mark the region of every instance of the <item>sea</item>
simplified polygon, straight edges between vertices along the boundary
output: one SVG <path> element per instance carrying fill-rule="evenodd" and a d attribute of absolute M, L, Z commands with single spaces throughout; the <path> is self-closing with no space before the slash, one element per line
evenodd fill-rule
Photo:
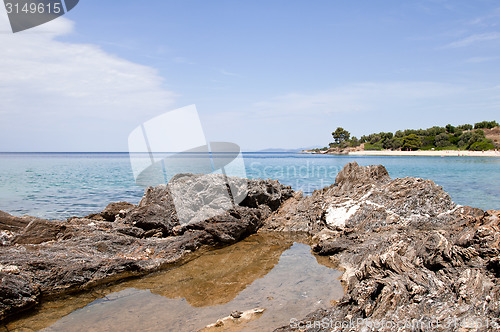
<path fill-rule="evenodd" d="M 73 216 L 83 216 L 100 211 L 110 202 L 125 201 L 137 204 L 144 194 L 144 187 L 136 184 L 129 154 L 125 153 L 0 153 L 0 210 L 17 216 L 28 215 L 54 220 L 64 220 Z M 500 158 L 474 157 L 339 156 L 335 155 L 320 155 L 297 153 L 270 153 L 248 152 L 241 155 L 246 176 L 251 179 L 264 178 L 277 179 L 283 184 L 288 185 L 309 195 L 316 189 L 320 189 L 334 183 L 336 174 L 349 162 L 355 161 L 360 165 L 384 165 L 392 178 L 411 177 L 418 177 L 431 180 L 443 187 L 456 204 L 478 207 L 485 210 L 492 209 L 500 209 Z"/>

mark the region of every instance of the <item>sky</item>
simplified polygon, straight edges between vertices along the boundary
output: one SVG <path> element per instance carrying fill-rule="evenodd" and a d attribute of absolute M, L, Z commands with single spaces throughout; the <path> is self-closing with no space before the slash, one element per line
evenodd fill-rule
<path fill-rule="evenodd" d="M 332 140 L 331 133 L 340 125 L 357 137 L 374 132 L 468 123 L 500 119 L 500 2 L 495 0 L 361 1 L 322 0 L 176 1 L 82 0 L 71 12 L 44 25 L 14 34 L 10 29 L 5 8 L 0 7 L 0 151 L 128 151 L 128 135 L 142 123 L 171 110 L 192 104 L 196 105 L 207 141 L 224 141 L 236 143 L 246 151 L 274 148 L 295 148 L 327 145 Z"/>

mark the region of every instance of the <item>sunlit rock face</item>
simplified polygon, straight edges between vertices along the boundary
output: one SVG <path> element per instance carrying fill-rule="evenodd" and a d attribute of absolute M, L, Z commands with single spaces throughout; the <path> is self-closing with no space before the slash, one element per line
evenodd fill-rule
<path fill-rule="evenodd" d="M 418 321 L 423 324 L 415 329 L 441 326 L 443 331 L 450 326 L 462 328 L 481 322 L 483 330 L 498 323 L 500 292 L 499 273 L 500 211 L 484 211 L 475 208 L 458 206 L 452 202 L 448 194 L 432 181 L 415 178 L 390 179 L 384 167 L 378 166 L 362 167 L 350 162 L 338 175 L 334 185 L 315 192 L 311 197 L 291 199 L 266 221 L 264 227 L 270 229 L 302 229 L 313 235 L 316 243 L 314 250 L 344 269 L 342 280 L 346 288 L 346 294 L 336 307 L 311 313 L 304 321 L 319 321 L 326 319 L 332 322 L 355 321 L 354 330 L 373 329 L 375 322 L 386 321 L 402 325 Z M 291 330 L 289 326 L 280 330 Z"/>

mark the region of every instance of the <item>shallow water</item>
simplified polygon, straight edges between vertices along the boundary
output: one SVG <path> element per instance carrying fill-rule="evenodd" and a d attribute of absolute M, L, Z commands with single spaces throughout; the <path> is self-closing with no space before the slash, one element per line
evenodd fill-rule
<path fill-rule="evenodd" d="M 257 234 L 231 246 L 209 252 L 177 268 L 77 295 L 64 297 L 58 300 L 44 303 L 37 313 L 6 325 L 9 331 L 112 331 L 196 331 L 228 315 L 235 310 L 244 311 L 256 308 L 266 309 L 260 317 L 241 326 L 246 331 L 265 331 L 289 324 L 291 318 L 301 318 L 318 308 L 328 307 L 332 301 L 342 297 L 343 290 L 338 278 L 342 273 L 328 266 L 328 260 L 312 254 L 307 238 L 295 235 Z"/>
<path fill-rule="evenodd" d="M 44 218 L 63 220 L 72 216 L 83 216 L 101 211 L 109 202 L 126 201 L 137 204 L 145 190 L 135 184 L 128 153 L 0 153 L 0 210 L 19 216 L 26 214 Z M 333 183 L 336 175 L 347 162 L 355 161 L 362 166 L 377 164 L 384 164 L 392 178 L 411 176 L 432 180 L 443 187 L 450 195 L 454 202 L 484 209 L 500 209 L 500 158 L 462 157 L 394 157 L 314 155 L 294 153 L 243 153 L 247 177 L 252 178 L 266 178 L 277 179 L 282 183 L 309 194 L 316 189 L 320 189 Z"/>

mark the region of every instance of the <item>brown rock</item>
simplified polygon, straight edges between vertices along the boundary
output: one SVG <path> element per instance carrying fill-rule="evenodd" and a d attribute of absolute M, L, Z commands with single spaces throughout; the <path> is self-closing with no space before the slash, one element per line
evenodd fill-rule
<path fill-rule="evenodd" d="M 95 214 L 88 215 L 84 218 L 91 219 L 101 221 L 106 221 L 113 222 L 118 217 L 120 217 L 120 214 L 124 215 L 133 208 L 135 207 L 135 205 L 127 202 L 121 202 L 111 203 L 107 205 L 107 206 L 102 212 Z"/>
<path fill-rule="evenodd" d="M 42 219 L 35 219 L 29 223 L 27 227 L 17 236 L 15 238 L 13 242 L 17 244 L 38 244 L 49 241 L 54 241 L 60 236 L 64 233 L 67 227 L 63 222 L 51 221 L 46 220 Z"/>
<path fill-rule="evenodd" d="M 0 211 L 0 230 L 17 231 L 19 231 L 25 228 L 30 222 L 31 221 L 37 218 L 25 216 L 27 217 L 16 217 L 2 211 Z"/>

